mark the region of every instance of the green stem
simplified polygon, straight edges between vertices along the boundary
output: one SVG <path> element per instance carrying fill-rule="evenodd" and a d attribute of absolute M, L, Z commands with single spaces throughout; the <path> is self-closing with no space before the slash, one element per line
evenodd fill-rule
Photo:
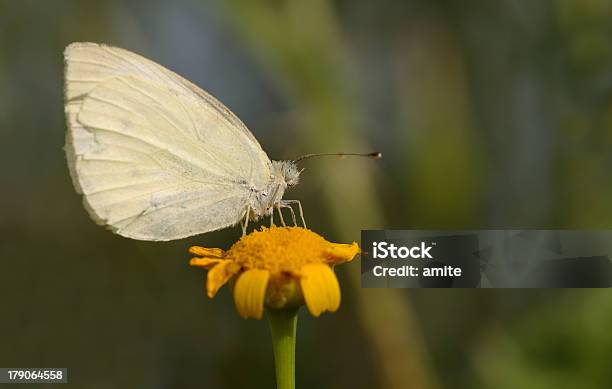
<path fill-rule="evenodd" d="M 298 312 L 299 308 L 291 308 L 287 309 L 268 309 L 268 319 L 270 327 L 274 354 L 275 368 L 276 373 L 277 389 L 295 389 L 295 356 L 296 334 Z"/>

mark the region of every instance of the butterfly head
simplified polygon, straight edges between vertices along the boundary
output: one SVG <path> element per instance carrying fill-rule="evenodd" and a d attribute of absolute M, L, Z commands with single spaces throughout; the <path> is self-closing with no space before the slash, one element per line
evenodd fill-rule
<path fill-rule="evenodd" d="M 280 181 L 286 185 L 286 187 L 291 187 L 295 186 L 299 183 L 299 179 L 301 172 L 294 161 L 273 161 L 274 174 Z"/>
<path fill-rule="evenodd" d="M 273 208 L 278 206 L 281 203 L 285 190 L 289 187 L 297 185 L 299 181 L 299 176 L 301 172 L 297 167 L 293 161 L 272 161 L 272 168 L 270 180 L 266 188 L 262 190 L 254 190 L 255 195 L 252 199 L 251 207 L 256 219 L 273 213 Z"/>

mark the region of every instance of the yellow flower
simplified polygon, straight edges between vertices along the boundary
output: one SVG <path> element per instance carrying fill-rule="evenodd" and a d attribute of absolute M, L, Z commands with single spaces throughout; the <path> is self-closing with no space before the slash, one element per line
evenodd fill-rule
<path fill-rule="evenodd" d="M 243 318 L 253 317 L 258 319 L 262 317 L 264 304 L 270 308 L 277 309 L 299 306 L 305 302 L 308 309 L 313 316 L 317 316 L 326 311 L 335 312 L 340 306 L 340 288 L 336 277 L 332 269 L 334 265 L 351 261 L 360 251 L 357 243 L 347 244 L 337 244 L 329 242 L 314 232 L 300 227 L 266 227 L 242 237 L 227 252 L 217 248 L 190 247 L 189 252 L 199 257 L 190 260 L 190 265 L 208 269 L 206 290 L 209 297 L 213 298 L 219 289 L 233 277 L 237 276 L 233 292 L 236 309 Z"/>

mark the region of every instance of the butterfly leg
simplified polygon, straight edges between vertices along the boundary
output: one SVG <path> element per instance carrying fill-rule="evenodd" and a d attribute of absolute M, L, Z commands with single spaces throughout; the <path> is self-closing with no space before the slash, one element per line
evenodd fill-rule
<path fill-rule="evenodd" d="M 272 209 L 272 212 L 270 214 L 270 227 L 271 229 L 274 225 L 274 209 Z"/>
<path fill-rule="evenodd" d="M 287 208 L 290 210 L 293 224 L 295 226 L 297 226 L 297 221 L 295 213 L 293 209 L 288 203 L 285 203 L 281 205 L 283 208 Z"/>
<path fill-rule="evenodd" d="M 246 234 L 247 229 L 249 220 L 251 207 L 250 208 L 250 204 L 247 208 L 244 219 L 242 223 L 242 236 L 245 236 Z"/>
<path fill-rule="evenodd" d="M 289 208 L 289 209 L 291 212 L 291 218 L 293 221 L 293 225 L 294 227 L 297 226 L 297 219 L 295 217 L 295 211 L 294 211 L 292 206 L 288 204 L 285 204 L 285 208 Z"/>
<path fill-rule="evenodd" d="M 285 227 L 286 227 L 286 222 L 285 224 L 284 218 L 282 212 L 281 206 L 279 205 L 277 205 L 276 208 L 279 214 L 280 220 L 281 220 L 281 224 Z"/>
<path fill-rule="evenodd" d="M 284 203 L 292 209 L 292 213 L 293 213 L 293 209 L 291 208 L 290 204 L 297 204 L 298 206 L 299 211 L 302 223 L 304 228 L 307 228 L 304 217 L 303 210 L 301 203 L 299 200 L 283 200 Z"/>
<path fill-rule="evenodd" d="M 305 229 L 307 228 L 305 220 L 301 203 L 299 200 L 295 200 L 295 203 L 297 203 L 299 210 L 299 211 L 303 226 Z"/>

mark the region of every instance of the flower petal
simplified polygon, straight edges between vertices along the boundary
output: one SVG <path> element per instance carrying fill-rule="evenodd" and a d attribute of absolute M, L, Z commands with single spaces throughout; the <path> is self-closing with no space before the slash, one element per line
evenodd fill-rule
<path fill-rule="evenodd" d="M 330 247 L 325 250 L 324 255 L 328 263 L 334 264 L 338 264 L 352 261 L 356 255 L 360 253 L 360 249 L 357 243 L 353 242 L 352 244 L 342 244 L 332 243 Z"/>
<path fill-rule="evenodd" d="M 270 275 L 269 271 L 260 269 L 250 269 L 239 276 L 234 288 L 234 298 L 237 311 L 244 318 L 254 317 L 253 318 L 259 319 L 263 316 L 264 299 Z"/>
<path fill-rule="evenodd" d="M 208 269 L 220 263 L 226 261 L 222 259 L 210 258 L 192 258 L 190 261 L 190 266 L 202 267 Z"/>
<path fill-rule="evenodd" d="M 203 257 L 218 258 L 222 258 L 225 256 L 225 252 L 221 249 L 217 248 L 208 248 L 197 246 L 193 246 L 189 248 L 189 252 L 192 254 Z"/>
<path fill-rule="evenodd" d="M 231 279 L 235 275 L 239 272 L 241 268 L 238 264 L 233 261 L 228 260 L 224 260 L 215 266 L 208 272 L 207 277 L 207 285 L 206 283 L 207 294 L 209 298 L 213 298 L 221 287 Z"/>
<path fill-rule="evenodd" d="M 316 263 L 304 265 L 300 272 L 301 275 L 300 282 L 305 301 L 308 309 L 313 316 L 318 317 L 322 313 L 326 311 L 334 312 L 339 308 L 340 302 L 340 289 L 338 281 L 332 269 L 326 264 Z"/>

